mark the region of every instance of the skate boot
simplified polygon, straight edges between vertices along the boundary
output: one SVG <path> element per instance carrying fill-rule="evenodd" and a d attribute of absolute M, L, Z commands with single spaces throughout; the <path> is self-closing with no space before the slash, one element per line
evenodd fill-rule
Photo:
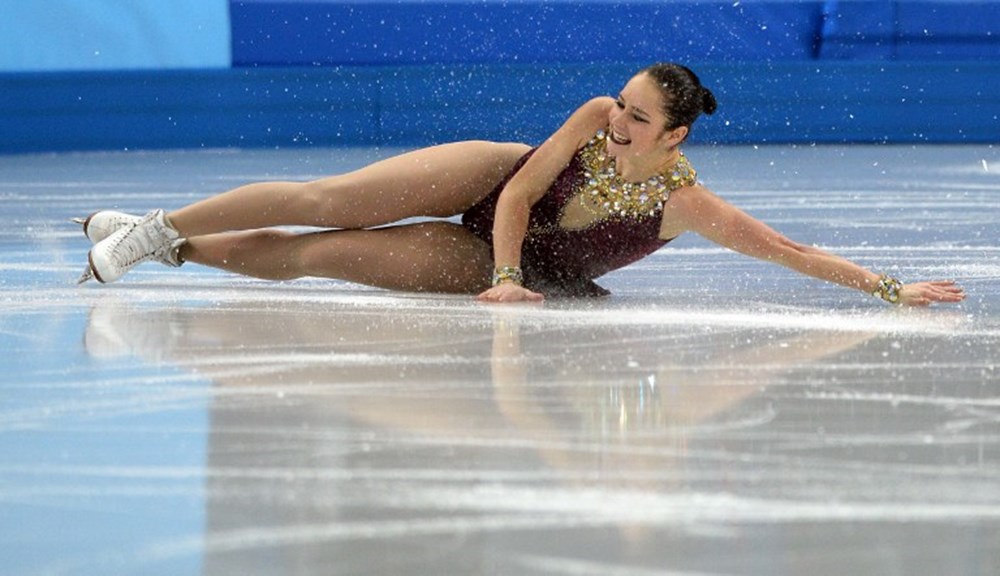
<path fill-rule="evenodd" d="M 96 212 L 85 218 L 72 218 L 71 221 L 81 225 L 85 234 L 93 244 L 97 244 L 115 232 L 139 222 L 143 217 L 112 210 L 105 210 Z M 183 263 L 177 256 L 179 248 L 187 241 L 183 239 L 174 240 L 173 248 L 165 253 L 165 257 L 156 261 L 167 266 L 178 267 Z M 81 283 L 92 277 L 85 273 L 85 279 L 81 279 Z"/>
<path fill-rule="evenodd" d="M 72 222 L 82 225 L 84 233 L 93 244 L 97 244 L 115 232 L 130 225 L 137 223 L 143 217 L 127 214 L 122 212 L 111 210 L 102 210 L 94 213 L 85 218 L 73 218 Z"/>
<path fill-rule="evenodd" d="M 101 283 L 115 282 L 123 275 L 140 263 L 152 260 L 156 260 L 172 265 L 180 265 L 176 252 L 183 243 L 178 233 L 166 223 L 163 210 L 157 210 L 147 214 L 139 220 L 115 232 L 92 247 L 88 255 L 89 265 L 80 279 L 79 284 L 95 277 Z"/>

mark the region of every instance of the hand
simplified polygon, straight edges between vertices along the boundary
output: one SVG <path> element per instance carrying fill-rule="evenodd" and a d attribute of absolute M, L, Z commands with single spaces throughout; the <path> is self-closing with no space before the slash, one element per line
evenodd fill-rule
<path fill-rule="evenodd" d="M 512 282 L 504 282 L 481 293 L 477 298 L 478 301 L 485 302 L 539 302 L 545 299 L 542 294 L 534 292 Z"/>
<path fill-rule="evenodd" d="M 965 299 L 964 290 L 953 281 L 932 281 L 907 284 L 903 286 L 899 293 L 900 297 L 899 304 L 910 306 L 927 306 L 934 302 L 959 302 Z"/>

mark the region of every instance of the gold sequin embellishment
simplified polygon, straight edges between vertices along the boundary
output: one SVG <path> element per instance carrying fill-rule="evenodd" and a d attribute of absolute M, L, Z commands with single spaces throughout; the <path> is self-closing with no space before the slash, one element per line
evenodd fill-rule
<path fill-rule="evenodd" d="M 637 219 L 655 215 L 662 210 L 672 191 L 695 184 L 697 180 L 696 172 L 682 152 L 676 164 L 642 183 L 632 183 L 623 180 L 616 172 L 615 159 L 607 154 L 607 134 L 601 129 L 588 143 L 581 152 L 584 175 L 581 186 L 577 190 L 582 205 L 594 214 L 596 209 L 603 210 L 605 214 L 630 219 Z"/>

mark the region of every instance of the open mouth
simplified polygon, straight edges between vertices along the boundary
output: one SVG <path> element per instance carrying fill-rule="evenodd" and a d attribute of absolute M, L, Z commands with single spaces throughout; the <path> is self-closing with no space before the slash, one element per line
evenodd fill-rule
<path fill-rule="evenodd" d="M 614 144 L 623 145 L 627 145 L 631 143 L 631 140 L 622 136 L 616 132 L 612 129 L 610 132 L 609 137 Z"/>

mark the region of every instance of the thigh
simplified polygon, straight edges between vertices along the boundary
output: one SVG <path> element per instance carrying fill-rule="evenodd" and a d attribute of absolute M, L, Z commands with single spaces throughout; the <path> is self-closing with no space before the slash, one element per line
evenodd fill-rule
<path fill-rule="evenodd" d="M 329 203 L 328 209 L 342 220 L 349 221 L 344 227 L 362 228 L 395 222 L 408 217 L 450 217 L 464 212 L 488 195 L 530 148 L 525 144 L 466 141 L 429 147 L 386 159 L 349 173 L 322 179 L 310 183 L 314 193 Z"/>
<path fill-rule="evenodd" d="M 489 288 L 493 265 L 490 246 L 458 224 L 438 221 L 402 225 L 368 230 L 339 230 L 311 233 L 299 241 L 297 258 L 302 274 L 309 276 L 336 278 L 389 289 L 423 292 L 467 293 L 474 294 Z"/>

